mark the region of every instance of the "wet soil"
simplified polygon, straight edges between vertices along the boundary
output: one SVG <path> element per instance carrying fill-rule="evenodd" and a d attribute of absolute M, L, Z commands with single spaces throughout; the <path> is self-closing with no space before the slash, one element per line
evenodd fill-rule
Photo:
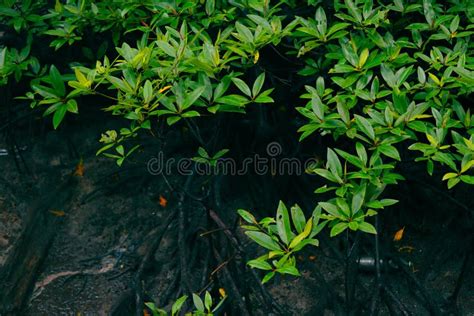
<path fill-rule="evenodd" d="M 15 161 L 15 153 L 0 157 L 0 266 L 4 263 L 21 233 L 27 211 L 35 201 L 50 193 L 73 174 L 81 158 L 84 162 L 84 175 L 78 178 L 79 183 L 68 209 L 51 209 L 49 216 L 59 217 L 63 221 L 43 262 L 30 296 L 21 315 L 107 315 L 116 309 L 121 297 L 133 290 L 133 281 L 141 256 L 141 246 L 150 232 L 160 226 L 168 215 L 176 210 L 179 199 L 162 177 L 150 175 L 145 165 L 154 150 L 141 152 L 120 169 L 110 159 L 94 156 L 98 148 L 97 137 L 107 127 L 81 121 L 59 131 L 46 131 L 31 138 L 16 137 L 26 148 Z M 450 195 L 452 199 L 472 195 L 472 191 L 462 188 L 452 194 L 435 182 L 435 189 L 409 179 L 397 194 L 402 197 L 399 205 L 387 210 L 388 214 L 383 218 L 381 240 L 385 255 L 394 254 L 406 263 L 405 269 L 413 274 L 427 292 L 423 293 L 403 271 L 393 267 L 382 270 L 384 282 L 412 315 L 432 315 L 425 296 L 435 303 L 442 314 L 461 315 L 474 315 L 474 274 L 470 266 L 465 275 L 455 309 L 442 306 L 456 285 L 464 257 L 469 252 L 468 237 L 472 224 L 472 213 L 455 205 L 438 190 Z M 343 308 L 344 284 L 343 240 L 322 238 L 321 247 L 304 251 L 299 258 L 302 277 L 277 277 L 266 286 L 276 302 L 283 306 L 289 315 L 334 315 Z M 169 305 L 178 293 L 171 293 L 165 302 L 159 300 L 176 278 L 177 233 L 171 229 L 165 236 L 154 256 L 153 268 L 149 273 L 145 296 L 163 306 Z M 235 210 L 239 208 L 251 208 L 256 205 L 251 196 L 255 192 L 245 192 L 246 185 L 239 184 L 240 191 L 231 193 L 237 187 L 226 182 L 222 194 L 221 216 L 228 226 L 234 228 L 250 257 L 257 257 L 259 249 L 247 241 L 236 224 Z M 374 268 L 369 267 L 357 273 L 356 301 L 361 303 L 353 309 L 360 314 L 368 313 L 374 282 Z M 372 256 L 372 239 L 364 236 L 359 256 Z M 378 303 L 380 315 L 396 314 L 382 300 Z M 392 242 L 393 233 L 405 226 L 404 238 L 398 242 Z M 209 276 L 202 276 L 202 269 L 188 271 L 193 278 L 207 280 Z M 178 176 L 167 179 L 172 186 L 183 186 L 183 178 Z M 270 314 L 264 306 L 254 306 L 254 312 L 257 316 Z M 198 206 L 189 202 L 185 205 L 188 212 L 201 212 Z M 472 211 L 474 201 L 464 198 L 463 203 Z M 198 251 L 193 254 L 199 262 L 205 256 Z M 213 261 L 207 273 L 214 270 L 220 264 Z M 121 307 L 124 315 L 133 315 L 125 307 Z M 1 139 L 0 148 L 6 147 L 5 139 Z M 167 204 L 160 203 L 160 196 L 167 200 Z M 225 281 L 219 281 L 221 287 L 225 287 Z M 433 179 L 425 178 L 426 182 L 433 183 Z M 194 226 L 205 225 L 195 221 Z"/>

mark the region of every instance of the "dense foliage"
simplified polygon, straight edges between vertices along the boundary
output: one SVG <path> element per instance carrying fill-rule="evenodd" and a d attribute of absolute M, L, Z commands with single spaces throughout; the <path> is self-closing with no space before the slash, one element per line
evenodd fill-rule
<path fill-rule="evenodd" d="M 307 246 L 318 246 L 316 236 L 328 225 L 331 238 L 347 230 L 376 234 L 372 219 L 382 210 L 398 202 L 383 193 L 388 185 L 397 186 L 404 179 L 397 171 L 397 165 L 406 160 L 414 159 L 424 164 L 429 175 L 440 167 L 448 187 L 474 184 L 474 116 L 467 102 L 474 85 L 473 28 L 474 8 L 469 1 L 366 1 L 350 0 L 329 2 L 284 0 L 278 1 L 237 0 L 233 1 L 198 0 L 154 1 L 93 1 L 87 0 L 50 1 L 6 0 L 0 6 L 0 23 L 7 26 L 8 31 L 22 34 L 25 40 L 8 42 L 0 52 L 0 84 L 13 87 L 20 82 L 30 82 L 31 91 L 19 97 L 28 100 L 33 108 L 44 108 L 44 116 L 51 115 L 54 128 L 67 123 L 68 113 L 80 113 L 82 96 L 93 95 L 103 99 L 110 114 L 124 118 L 124 128 L 104 132 L 98 153 L 113 158 L 119 166 L 140 146 L 132 141 L 140 133 L 146 133 L 163 122 L 170 126 L 185 124 L 194 135 L 199 147 L 200 162 L 207 162 L 206 142 L 196 123 L 199 117 L 231 112 L 242 116 L 250 106 L 272 106 L 274 90 L 272 72 L 266 71 L 264 55 L 279 54 L 293 64 L 297 72 L 294 82 L 302 86 L 301 97 L 284 106 L 296 108 L 303 120 L 299 128 L 301 142 L 313 141 L 315 133 L 337 140 L 337 147 L 327 149 L 326 163 L 307 170 L 325 179 L 328 184 L 315 189 L 317 194 L 323 194 L 309 217 L 296 205 L 290 210 L 281 202 L 274 218 L 268 217 L 259 221 L 249 211 L 239 210 L 239 214 L 248 225 L 244 226 L 247 236 L 269 251 L 248 263 L 251 267 L 267 271 L 262 282 L 267 282 L 277 273 L 299 275 L 295 253 Z M 73 49 L 81 49 L 81 58 L 68 59 Z M 401 155 L 406 149 L 412 150 L 412 155 Z M 214 160 L 218 159 L 228 151 L 222 150 Z M 49 48 L 42 46 L 47 41 Z"/>

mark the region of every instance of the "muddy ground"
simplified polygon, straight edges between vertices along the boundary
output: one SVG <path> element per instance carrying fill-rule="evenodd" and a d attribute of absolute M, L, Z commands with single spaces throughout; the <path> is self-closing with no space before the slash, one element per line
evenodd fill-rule
<path fill-rule="evenodd" d="M 109 159 L 95 156 L 98 135 L 108 127 L 83 117 L 56 132 L 43 127 L 30 132 L 19 131 L 14 134 L 21 151 L 0 157 L 0 267 L 4 264 L 21 234 L 29 210 L 55 192 L 75 171 L 81 158 L 84 162 L 84 176 L 75 176 L 78 181 L 70 200 L 63 209 L 49 209 L 47 215 L 58 219 L 57 231 L 37 274 L 29 296 L 18 315 L 133 315 L 134 279 L 150 232 L 160 227 L 179 205 L 181 197 L 171 188 L 184 186 L 185 179 L 181 176 L 169 176 L 167 184 L 163 177 L 150 175 L 145 164 L 163 144 L 159 141 L 153 142 L 120 169 Z M 402 314 L 396 308 L 400 303 L 409 315 L 429 315 L 435 313 L 458 315 L 474 315 L 474 275 L 471 262 L 463 277 L 455 310 L 448 300 L 456 285 L 472 234 L 472 211 L 474 207 L 471 188 L 460 188 L 450 192 L 436 179 L 418 177 L 416 181 L 410 178 L 412 165 L 403 166 L 402 172 L 408 179 L 395 193 L 402 202 L 387 210 L 381 219 L 381 244 L 387 263 L 390 257 L 402 258 L 406 265 L 402 269 L 393 263 L 382 271 L 383 282 L 389 290 L 378 303 L 379 315 Z M 299 256 L 302 277 L 277 277 L 265 287 L 286 315 L 339 315 L 344 307 L 344 289 L 343 240 L 322 237 L 320 248 L 308 249 Z M 235 293 L 223 271 L 218 269 L 223 263 L 204 251 L 212 238 L 215 247 L 223 247 L 220 259 L 226 262 L 237 286 L 255 315 L 277 314 L 254 298 L 255 287 L 245 287 L 246 278 L 236 269 L 243 266 L 242 261 L 221 231 L 212 232 L 203 206 L 187 198 L 183 203 L 189 221 L 185 224 L 194 232 L 187 236 L 187 260 L 194 263 L 188 269 L 194 292 L 210 289 L 218 297 L 217 288 L 224 288 L 229 295 L 223 313 L 239 315 Z M 181 292 L 176 280 L 179 267 L 178 224 L 175 220 L 170 226 L 153 257 L 152 267 L 145 272 L 145 298 L 167 307 Z M 255 200 L 263 186 L 254 187 L 246 178 L 222 180 L 220 208 L 216 212 L 239 239 L 250 258 L 256 257 L 259 250 L 245 238 L 237 224 L 235 210 L 261 208 L 260 215 L 272 215 L 279 199 L 262 202 Z M 358 269 L 353 314 L 368 314 L 374 287 L 374 268 Z M 372 239 L 365 236 L 358 256 L 370 258 L 373 254 Z M 288 199 L 309 207 L 316 202 L 316 196 L 307 196 L 308 201 L 301 201 L 301 196 L 289 194 Z M 402 241 L 392 242 L 393 234 L 402 227 L 406 229 Z M 5 135 L 0 141 L 0 148 L 9 149 Z M 179 155 L 172 146 L 165 148 L 169 155 Z M 192 194 L 200 195 L 199 184 Z"/>

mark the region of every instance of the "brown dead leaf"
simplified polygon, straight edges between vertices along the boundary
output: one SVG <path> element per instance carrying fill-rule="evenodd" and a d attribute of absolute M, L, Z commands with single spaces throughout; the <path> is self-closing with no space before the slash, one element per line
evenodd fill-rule
<path fill-rule="evenodd" d="M 79 163 L 77 164 L 74 172 L 74 176 L 83 177 L 84 175 L 84 166 L 83 159 L 80 159 Z"/>
<path fill-rule="evenodd" d="M 400 252 L 404 252 L 411 253 L 415 251 L 416 249 L 414 247 L 410 246 L 401 246 L 403 247 L 399 247 L 398 250 Z"/>
<path fill-rule="evenodd" d="M 400 229 L 394 234 L 394 236 L 393 241 L 399 241 L 403 238 L 405 227 L 404 227 Z"/>
<path fill-rule="evenodd" d="M 143 309 L 143 316 L 151 316 L 151 315 L 148 311 L 147 309 Z"/>
<path fill-rule="evenodd" d="M 49 210 L 49 212 L 55 216 L 60 217 L 66 216 L 65 215 L 66 213 L 64 211 L 60 210 Z"/>
<path fill-rule="evenodd" d="M 161 195 L 160 194 L 159 201 L 159 205 L 163 207 L 166 207 L 168 202 L 166 198 L 165 198 Z"/>

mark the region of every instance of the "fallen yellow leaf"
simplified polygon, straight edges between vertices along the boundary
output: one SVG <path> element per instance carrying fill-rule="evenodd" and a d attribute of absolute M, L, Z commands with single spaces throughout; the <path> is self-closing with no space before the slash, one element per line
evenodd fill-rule
<path fill-rule="evenodd" d="M 222 298 L 223 296 L 223 298 L 226 297 L 226 293 L 224 288 L 219 288 L 219 292 Z"/>

